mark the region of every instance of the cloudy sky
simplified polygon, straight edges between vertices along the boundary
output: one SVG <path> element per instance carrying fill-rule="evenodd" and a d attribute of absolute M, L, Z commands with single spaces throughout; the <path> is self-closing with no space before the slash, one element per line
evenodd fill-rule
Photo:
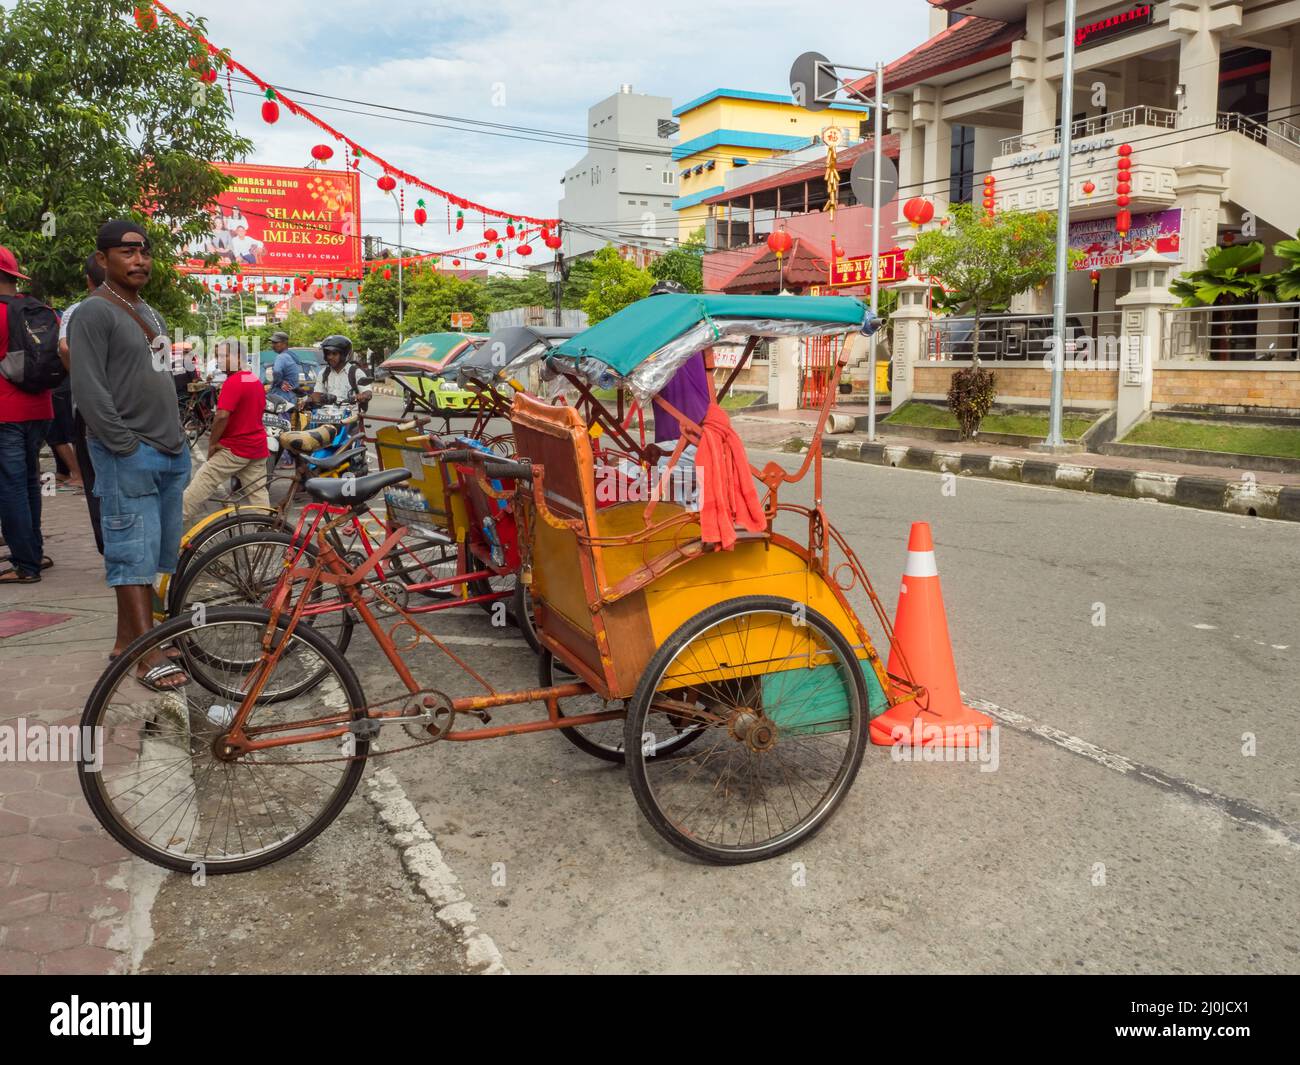
<path fill-rule="evenodd" d="M 190 11 L 207 19 L 208 36 L 260 76 L 286 90 L 304 89 L 366 103 L 334 105 L 369 114 L 344 113 L 309 95 L 296 97 L 322 118 L 399 167 L 478 202 L 542 217 L 556 214 L 562 174 L 583 155 L 571 139 L 584 133 L 586 108 L 628 83 L 638 92 L 667 96 L 678 106 L 718 86 L 787 93 L 789 65 L 798 53 L 816 49 L 834 61 L 865 66 L 899 57 L 926 37 L 927 0 L 867 0 L 855 4 L 813 5 L 785 0 L 494 0 L 478 5 L 432 0 L 391 0 L 344 3 L 339 0 L 192 0 L 173 6 L 184 18 Z M 311 124 L 285 113 L 274 127 L 261 122 L 259 97 L 235 94 L 237 125 L 256 142 L 250 162 L 303 166 L 320 135 Z M 457 119 L 522 127 L 543 133 L 496 135 L 442 118 L 410 117 L 459 129 L 384 120 L 365 104 L 380 103 Z M 395 207 L 363 177 L 362 229 L 396 242 Z M 407 225 L 406 244 L 433 250 L 451 245 L 442 204 L 429 202 L 430 221 L 421 233 Z"/>

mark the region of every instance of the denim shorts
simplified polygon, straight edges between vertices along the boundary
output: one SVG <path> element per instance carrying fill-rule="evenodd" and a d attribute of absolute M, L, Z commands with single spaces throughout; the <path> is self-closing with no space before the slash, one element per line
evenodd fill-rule
<path fill-rule="evenodd" d="M 190 458 L 188 449 L 173 457 L 142 442 L 132 454 L 124 456 L 113 453 L 94 437 L 86 438 L 95 473 L 94 495 L 100 499 L 105 564 L 108 586 L 153 585 L 158 573 L 174 573 L 182 534 L 182 504 L 184 490 L 190 480 Z"/>

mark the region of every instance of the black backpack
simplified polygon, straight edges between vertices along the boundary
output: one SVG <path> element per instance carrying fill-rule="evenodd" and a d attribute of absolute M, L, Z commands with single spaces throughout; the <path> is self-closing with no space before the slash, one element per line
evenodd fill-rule
<path fill-rule="evenodd" d="M 0 296 L 7 312 L 8 332 L 4 357 L 0 359 L 0 375 L 24 392 L 38 393 L 55 388 L 65 380 L 67 373 L 59 356 L 59 320 L 53 309 L 30 296 Z"/>

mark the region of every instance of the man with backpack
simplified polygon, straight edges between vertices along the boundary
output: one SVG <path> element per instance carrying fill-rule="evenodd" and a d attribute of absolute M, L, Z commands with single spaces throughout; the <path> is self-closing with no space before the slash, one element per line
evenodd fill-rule
<path fill-rule="evenodd" d="M 41 571 L 53 564 L 43 553 L 39 453 L 53 417 L 51 391 L 66 375 L 58 354 L 59 319 L 53 310 L 34 298 L 18 294 L 17 281 L 31 279 L 21 272 L 13 252 L 0 245 L 0 339 L 5 349 L 0 358 L 0 529 L 10 552 L 11 568 L 0 574 L 0 583 L 35 583 L 41 580 Z"/>
<path fill-rule="evenodd" d="M 305 405 L 317 407 L 327 404 L 348 405 L 358 405 L 362 411 L 366 409 L 373 395 L 368 386 L 370 382 L 361 367 L 351 360 L 353 350 L 351 342 L 346 336 L 336 334 L 325 338 L 320 344 L 326 365 L 317 382 L 316 387 Z"/>

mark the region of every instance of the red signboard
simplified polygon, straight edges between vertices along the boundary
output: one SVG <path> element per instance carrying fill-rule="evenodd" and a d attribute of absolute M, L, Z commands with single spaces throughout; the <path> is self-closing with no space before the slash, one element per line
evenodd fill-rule
<path fill-rule="evenodd" d="M 472 329 L 475 317 L 472 312 L 452 312 L 450 315 L 450 322 L 452 329 L 460 331 Z"/>
<path fill-rule="evenodd" d="M 1076 47 L 1098 43 L 1137 28 L 1149 26 L 1153 23 L 1153 4 L 1137 4 L 1129 9 L 1088 24 L 1078 26 L 1075 31 L 1075 43 Z"/>
<path fill-rule="evenodd" d="M 830 287 L 837 287 L 871 283 L 871 256 L 851 258 L 839 258 L 831 264 L 829 283 Z M 900 281 L 907 277 L 904 259 L 906 253 L 904 249 L 897 248 L 889 251 L 881 251 L 879 258 L 879 279 L 881 284 L 888 284 Z"/>
<path fill-rule="evenodd" d="M 357 172 L 218 163 L 217 168 L 235 179 L 211 207 L 212 230 L 189 244 L 184 271 L 195 273 L 208 273 L 235 265 L 245 274 L 270 275 L 304 272 L 333 277 L 360 277 L 362 273 L 359 180 Z M 216 256 L 216 265 L 205 263 L 202 256 Z"/>

